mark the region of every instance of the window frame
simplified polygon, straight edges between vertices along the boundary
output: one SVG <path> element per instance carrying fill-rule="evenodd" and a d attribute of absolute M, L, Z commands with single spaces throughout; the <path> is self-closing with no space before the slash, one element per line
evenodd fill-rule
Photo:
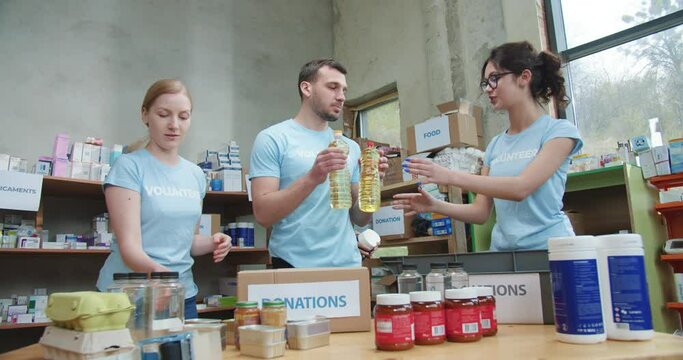
<path fill-rule="evenodd" d="M 571 62 L 648 36 L 683 25 L 683 9 L 661 17 L 611 34 L 571 48 L 567 47 L 565 32 L 564 21 L 561 4 L 561 0 L 543 0 L 544 4 L 546 23 L 546 28 L 550 49 L 560 55 L 565 66 Z M 573 91 L 571 74 L 568 70 L 565 74 L 567 92 L 570 98 L 570 105 L 565 109 L 558 109 L 559 116 L 571 121 L 577 126 L 579 125 L 574 112 Z"/>
<path fill-rule="evenodd" d="M 354 127 L 354 136 L 360 138 L 367 137 L 367 122 L 363 122 L 363 113 L 366 111 L 393 101 L 399 101 L 399 94 L 397 90 L 392 91 L 379 96 L 378 96 L 354 106 L 348 108 L 353 111 L 355 116 Z M 400 115 L 399 113 L 398 126 L 400 132 L 401 124 Z"/>

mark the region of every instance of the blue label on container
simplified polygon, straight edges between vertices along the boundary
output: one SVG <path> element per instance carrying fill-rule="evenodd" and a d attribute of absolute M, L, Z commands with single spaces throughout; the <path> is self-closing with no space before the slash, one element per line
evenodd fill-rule
<path fill-rule="evenodd" d="M 653 330 L 652 323 L 648 291 L 643 256 L 607 256 L 612 310 L 611 316 L 618 329 L 633 330 Z"/>
<path fill-rule="evenodd" d="M 595 259 L 587 259 L 583 260 L 572 260 L 550 261 L 550 265 L 555 317 L 555 325 L 558 333 L 577 335 L 592 335 L 604 333 L 599 283 L 597 268 L 597 263 Z"/>

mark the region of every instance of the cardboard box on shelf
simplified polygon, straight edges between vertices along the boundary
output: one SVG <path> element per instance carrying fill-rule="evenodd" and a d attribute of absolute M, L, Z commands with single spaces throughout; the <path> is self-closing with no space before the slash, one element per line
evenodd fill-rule
<path fill-rule="evenodd" d="M 396 156 L 388 157 L 388 168 L 383 179 L 383 185 L 386 186 L 411 180 L 413 176 L 403 171 L 402 164 L 405 159 L 407 155 L 407 151 L 405 149 L 401 149 L 400 155 Z"/>
<path fill-rule="evenodd" d="M 363 267 L 352 268 L 285 269 L 240 271 L 238 275 L 238 301 L 260 301 L 264 299 L 284 299 L 287 309 L 288 320 L 293 320 L 309 318 L 316 315 L 324 315 L 330 319 L 332 332 L 369 331 L 371 315 L 370 302 L 370 286 L 368 269 Z"/>
<path fill-rule="evenodd" d="M 382 240 L 389 240 L 404 239 L 413 237 L 414 235 L 411 224 L 415 216 L 413 215 L 406 217 L 404 210 L 397 210 L 392 208 L 391 201 L 384 201 L 381 208 L 373 214 L 372 221 L 372 229 L 379 234 Z"/>
<path fill-rule="evenodd" d="M 202 214 L 200 218 L 199 233 L 202 235 L 210 236 L 220 231 L 220 227 L 221 215 L 219 214 Z"/>
<path fill-rule="evenodd" d="M 483 150 L 483 126 L 481 118 L 482 110 L 479 106 L 470 106 L 469 102 L 463 101 L 461 102 L 452 101 L 445 103 L 436 106 L 443 115 L 431 118 L 423 122 L 407 128 L 408 150 L 410 155 L 420 152 L 437 150 L 451 146 L 455 147 L 466 146 L 473 146 Z"/>

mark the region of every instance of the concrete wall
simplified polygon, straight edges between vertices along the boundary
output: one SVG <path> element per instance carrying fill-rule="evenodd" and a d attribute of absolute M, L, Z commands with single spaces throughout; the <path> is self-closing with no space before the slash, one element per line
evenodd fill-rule
<path fill-rule="evenodd" d="M 0 101 L 2 105 L 0 153 L 9 153 L 35 162 L 37 156 L 51 154 L 54 134 L 67 131 L 74 139 L 84 140 L 85 136 L 100 136 L 108 143 L 130 143 L 143 136 L 146 131 L 140 121 L 139 110 L 146 88 L 159 78 L 178 77 L 187 84 L 194 97 L 193 125 L 180 153 L 193 161 L 200 149 L 217 148 L 230 139 L 238 139 L 247 161 L 255 135 L 265 127 L 296 113 L 299 103 L 296 84 L 299 67 L 312 58 L 332 55 L 332 2 L 319 0 L 201 1 L 123 0 L 112 1 L 102 0 L 5 0 L 0 3 L 0 42 L 2 49 L 0 60 Z"/>
<path fill-rule="evenodd" d="M 485 0 L 476 2 L 464 0 L 398 0 L 392 1 L 334 0 L 334 56 L 349 67 L 349 99 L 360 97 L 395 81 L 398 86 L 402 129 L 438 114 L 435 105 L 453 99 L 464 98 L 484 107 L 485 142 L 508 126 L 506 116 L 489 111 L 488 100 L 478 88 L 481 67 L 491 48 L 508 41 L 527 39 L 539 47 L 541 37 L 539 32 L 536 0 Z M 407 144 L 403 133 L 403 145 Z"/>

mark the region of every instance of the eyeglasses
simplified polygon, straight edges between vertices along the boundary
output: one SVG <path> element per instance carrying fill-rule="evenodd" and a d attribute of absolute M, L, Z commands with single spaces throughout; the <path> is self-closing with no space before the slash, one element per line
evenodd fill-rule
<path fill-rule="evenodd" d="M 491 86 L 491 89 L 496 89 L 498 84 L 499 79 L 506 75 L 510 74 L 514 74 L 515 73 L 511 71 L 507 71 L 509 72 L 495 73 L 490 75 L 487 79 L 483 79 L 480 83 L 480 87 L 482 91 L 482 92 L 486 92 L 487 86 Z"/>

